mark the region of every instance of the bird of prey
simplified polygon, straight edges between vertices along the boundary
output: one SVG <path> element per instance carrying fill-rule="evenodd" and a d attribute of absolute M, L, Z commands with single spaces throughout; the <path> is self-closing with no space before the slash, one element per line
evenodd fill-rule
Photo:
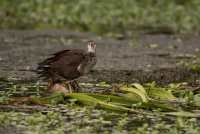
<path fill-rule="evenodd" d="M 96 55 L 96 43 L 93 41 L 88 41 L 87 47 L 87 51 L 85 51 L 81 49 L 69 49 L 63 50 L 53 54 L 52 57 L 46 59 L 40 63 L 38 65 L 37 71 L 39 75 L 40 78 L 41 76 L 44 80 L 48 80 L 48 86 L 51 92 L 52 91 L 57 91 L 65 93 L 69 93 L 73 91 L 78 91 L 79 87 L 77 81 L 76 83 L 76 79 L 88 73 L 93 67 L 96 63 L 97 62 Z M 64 80 L 64 85 L 63 83 Z"/>

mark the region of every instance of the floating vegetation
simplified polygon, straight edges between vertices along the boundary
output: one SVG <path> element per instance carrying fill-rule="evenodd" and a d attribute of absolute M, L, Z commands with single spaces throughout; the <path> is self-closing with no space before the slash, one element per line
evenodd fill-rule
<path fill-rule="evenodd" d="M 33 130 L 39 133 L 52 132 L 63 132 L 65 131 L 69 133 L 78 129 L 79 128 L 81 132 L 93 133 L 102 132 L 108 132 L 115 131 L 121 133 L 126 131 L 130 131 L 135 133 L 144 132 L 160 132 L 161 130 L 167 132 L 172 131 L 172 133 L 178 131 L 185 131 L 183 130 L 198 132 L 200 129 L 200 125 L 198 122 L 198 118 L 200 118 L 200 94 L 198 80 L 195 87 L 191 86 L 187 83 L 173 83 L 161 87 L 154 82 L 141 85 L 140 83 L 124 84 L 116 84 L 112 85 L 104 82 L 94 84 L 90 83 L 81 83 L 80 85 L 85 88 L 88 88 L 88 92 L 66 94 L 60 93 L 48 94 L 43 86 L 37 85 L 34 83 L 17 83 L 8 81 L 4 81 L 4 86 L 1 90 L 0 95 L 0 110 L 2 111 L 0 117 L 0 128 L 2 125 L 7 126 L 15 122 L 20 125 L 14 125 L 21 131 L 25 129 L 28 133 Z M 89 92 L 89 90 L 107 90 L 107 92 Z M 84 130 L 84 126 L 88 126 L 88 128 Z M 155 124 L 162 124 L 159 126 Z"/>
<path fill-rule="evenodd" d="M 199 98 L 200 94 L 199 92 L 191 94 L 190 91 L 184 91 L 177 88 L 180 87 L 172 84 L 167 87 L 160 87 L 155 84 L 155 82 L 142 85 L 138 83 L 133 83 L 128 85 L 118 84 L 113 86 L 103 82 L 96 84 L 80 84 L 86 86 L 95 86 L 99 87 L 110 88 L 109 91 L 104 94 L 102 93 L 89 93 L 91 92 L 83 93 L 72 93 L 68 94 L 56 93 L 45 97 L 45 96 L 38 95 L 38 92 L 30 96 L 18 97 L 19 92 L 17 87 L 21 88 L 21 93 L 25 89 L 31 91 L 36 90 L 36 87 L 39 93 L 39 87 L 32 86 L 34 87 L 28 86 L 20 86 L 16 85 L 11 87 L 14 89 L 6 91 L 0 98 L 0 104 L 21 104 L 25 103 L 26 104 L 45 105 L 49 104 L 53 105 L 62 103 L 63 104 L 69 103 L 73 102 L 75 104 L 88 106 L 92 106 L 96 108 L 100 108 L 115 111 L 131 113 L 131 112 L 135 113 L 137 108 L 148 109 L 158 109 L 161 111 L 174 111 L 179 112 L 180 109 L 184 110 L 189 112 L 195 109 L 188 110 L 187 105 L 194 106 L 195 108 L 199 107 Z M 184 97 L 180 98 L 177 94 L 177 92 L 180 92 L 179 95 L 183 92 L 185 92 Z M 186 105 L 183 108 L 182 105 Z"/>

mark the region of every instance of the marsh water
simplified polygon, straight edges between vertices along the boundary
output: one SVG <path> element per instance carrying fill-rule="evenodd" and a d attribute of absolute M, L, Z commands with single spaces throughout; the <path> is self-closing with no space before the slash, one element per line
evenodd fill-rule
<path fill-rule="evenodd" d="M 0 32 L 0 89 L 1 95 L 5 93 L 17 96 L 43 95 L 46 83 L 41 81 L 37 76 L 35 72 L 38 63 L 53 53 L 63 49 L 76 48 L 86 49 L 86 42 L 89 40 L 95 40 L 97 43 L 97 55 L 98 61 L 96 66 L 88 75 L 84 76 L 78 80 L 82 83 L 87 83 L 94 84 L 103 82 L 111 84 L 116 83 L 138 83 L 142 84 L 155 82 L 160 86 L 166 86 L 173 83 L 189 83 L 188 86 L 192 89 L 199 90 L 200 68 L 200 37 L 192 35 L 172 35 L 139 33 L 131 36 L 123 35 L 119 37 L 103 37 L 90 33 L 73 32 L 61 30 L 43 30 L 39 31 L 35 30 L 25 31 L 6 30 Z M 53 127 L 57 133 L 61 128 L 65 128 L 65 133 L 72 132 L 79 128 L 80 132 L 89 131 L 98 133 L 103 132 L 126 132 L 129 130 L 138 129 L 138 132 L 146 131 L 150 132 L 155 128 L 158 130 L 163 129 L 163 132 L 167 132 L 167 129 L 175 126 L 169 124 L 175 124 L 182 123 L 186 120 L 186 124 L 182 126 L 185 129 L 191 129 L 196 125 L 199 131 L 198 118 L 190 118 L 190 120 L 183 118 L 176 118 L 169 116 L 160 116 L 158 111 L 150 109 L 145 111 L 147 114 L 142 115 L 128 114 L 121 114 L 88 108 L 82 107 L 76 107 L 69 105 L 64 105 L 60 104 L 49 108 L 44 105 L 43 109 L 36 107 L 34 112 L 33 107 L 18 105 L 18 111 L 14 106 L 6 107 L 1 106 L 2 115 L 0 121 L 3 124 L 7 118 L 8 125 L 0 127 L 0 133 L 19 133 L 25 131 L 23 126 L 30 126 L 30 131 L 38 125 L 38 129 L 44 127 L 42 132 L 50 131 L 54 132 Z M 89 85 L 88 90 L 97 90 L 100 89 Z M 49 124 L 43 125 L 44 122 L 49 122 Z M 26 120 L 22 123 L 20 120 Z M 56 124 L 59 126 L 52 126 Z M 21 126 L 16 125 L 19 123 Z M 83 127 L 88 126 L 88 128 Z"/>

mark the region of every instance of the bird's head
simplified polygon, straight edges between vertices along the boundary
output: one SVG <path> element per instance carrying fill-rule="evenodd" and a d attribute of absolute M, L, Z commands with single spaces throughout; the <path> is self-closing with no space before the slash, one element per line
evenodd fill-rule
<path fill-rule="evenodd" d="M 95 42 L 91 40 L 92 41 L 88 41 L 88 52 L 95 53 L 96 51 L 96 43 Z"/>

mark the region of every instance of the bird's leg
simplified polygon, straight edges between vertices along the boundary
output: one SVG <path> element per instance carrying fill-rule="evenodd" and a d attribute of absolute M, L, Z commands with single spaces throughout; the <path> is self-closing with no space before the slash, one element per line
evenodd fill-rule
<path fill-rule="evenodd" d="M 66 87 L 69 91 L 69 93 L 72 93 L 73 91 L 78 92 L 80 88 L 80 87 L 77 81 L 76 80 L 72 80 L 70 81 L 65 81 L 65 85 Z"/>
<path fill-rule="evenodd" d="M 54 80 L 50 79 L 48 81 L 48 89 L 51 89 L 53 85 L 53 81 Z"/>
<path fill-rule="evenodd" d="M 74 85 L 74 80 L 73 80 L 69 82 L 71 83 L 70 84 L 74 92 L 75 91 L 76 93 L 76 89 Z"/>
<path fill-rule="evenodd" d="M 66 85 L 68 90 L 69 90 L 69 93 L 72 93 L 73 92 L 73 88 L 71 84 L 71 81 L 66 81 L 65 83 L 65 87 Z"/>
<path fill-rule="evenodd" d="M 76 87 L 74 87 L 77 92 L 80 90 L 80 87 L 77 81 L 76 80 L 72 81 L 74 82 L 74 86 Z"/>
<path fill-rule="evenodd" d="M 72 93 L 73 92 L 73 88 L 71 84 L 71 82 L 68 83 L 69 88 L 69 92 Z"/>
<path fill-rule="evenodd" d="M 70 81 L 66 81 L 65 84 L 66 85 L 68 90 L 69 90 L 70 93 L 74 92 L 72 91 L 78 92 L 80 88 L 76 80 L 72 80 Z"/>

